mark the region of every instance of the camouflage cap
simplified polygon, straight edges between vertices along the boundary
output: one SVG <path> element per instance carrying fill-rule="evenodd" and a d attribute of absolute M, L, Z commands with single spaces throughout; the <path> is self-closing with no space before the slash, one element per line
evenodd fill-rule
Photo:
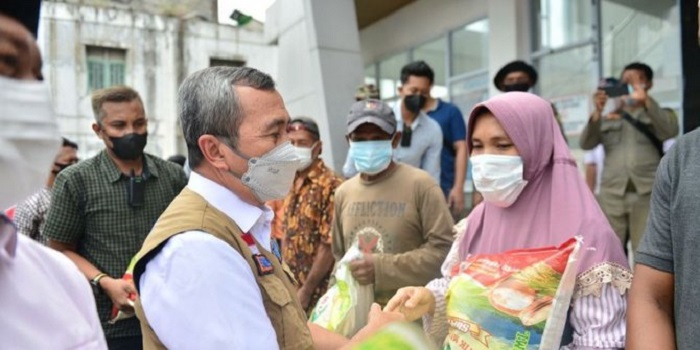
<path fill-rule="evenodd" d="M 355 97 L 356 101 L 359 101 L 369 99 L 380 99 L 380 94 L 375 85 L 371 84 L 366 84 L 359 87 L 356 92 Z"/>

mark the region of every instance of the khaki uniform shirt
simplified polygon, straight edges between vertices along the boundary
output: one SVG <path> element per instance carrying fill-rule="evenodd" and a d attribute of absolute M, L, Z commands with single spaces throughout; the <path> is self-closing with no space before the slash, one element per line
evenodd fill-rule
<path fill-rule="evenodd" d="M 624 194 L 631 182 L 638 194 L 650 194 L 660 159 L 658 151 L 649 139 L 631 124 L 623 119 L 609 119 L 602 117 L 596 122 L 589 121 L 581 135 L 580 141 L 581 149 L 590 150 L 603 143 L 605 151 L 605 159 L 600 191 L 602 193 L 609 193 L 620 196 Z M 677 135 L 678 131 L 678 122 L 676 116 L 672 112 L 661 109 L 657 103 L 651 97 L 648 108 L 624 109 L 627 114 L 643 123 L 662 142 Z"/>

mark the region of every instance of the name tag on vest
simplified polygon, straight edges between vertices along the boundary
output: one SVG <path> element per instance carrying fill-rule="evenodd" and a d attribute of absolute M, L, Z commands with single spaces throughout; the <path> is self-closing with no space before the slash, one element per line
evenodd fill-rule
<path fill-rule="evenodd" d="M 254 261 L 255 261 L 259 276 L 264 276 L 270 274 L 274 272 L 274 268 L 271 262 L 264 255 L 260 254 L 254 254 L 253 257 Z"/>

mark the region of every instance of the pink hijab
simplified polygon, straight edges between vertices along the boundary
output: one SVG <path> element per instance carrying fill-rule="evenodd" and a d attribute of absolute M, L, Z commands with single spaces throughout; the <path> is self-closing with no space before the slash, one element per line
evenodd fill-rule
<path fill-rule="evenodd" d="M 496 96 L 475 106 L 470 115 L 468 126 L 468 147 L 471 154 L 473 128 L 476 117 L 487 109 L 494 115 L 516 146 L 524 163 L 524 179 L 529 182 L 514 204 L 507 208 L 501 208 L 485 202 L 476 207 L 469 216 L 467 229 L 458 249 L 462 260 L 470 253 L 475 254 L 500 253 L 508 250 L 556 246 L 576 235 L 582 236 L 584 241 L 578 273 L 583 273 L 601 263 L 612 262 L 628 268 L 628 263 L 621 244 L 579 172 L 554 117 L 551 104 L 533 93 L 511 92 Z"/>

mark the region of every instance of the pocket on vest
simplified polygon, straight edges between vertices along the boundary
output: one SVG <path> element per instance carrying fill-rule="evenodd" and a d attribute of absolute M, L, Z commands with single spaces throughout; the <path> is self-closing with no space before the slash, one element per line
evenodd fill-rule
<path fill-rule="evenodd" d="M 280 281 L 278 277 L 272 275 L 262 278 L 261 278 L 260 282 L 266 293 L 269 297 L 272 302 L 281 307 L 285 306 L 291 302 L 291 297 L 289 294 L 288 290 L 282 281 Z"/>

